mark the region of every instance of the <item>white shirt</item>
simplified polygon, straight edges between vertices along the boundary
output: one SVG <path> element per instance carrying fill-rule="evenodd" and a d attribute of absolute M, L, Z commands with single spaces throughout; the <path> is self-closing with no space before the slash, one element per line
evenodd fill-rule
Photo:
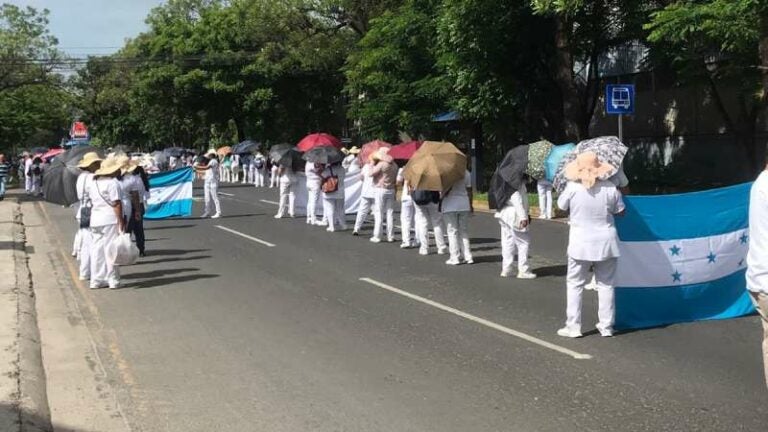
<path fill-rule="evenodd" d="M 374 185 L 373 178 L 370 173 L 373 167 L 369 164 L 365 164 L 362 168 L 362 178 L 363 178 L 361 194 L 362 198 L 373 199 L 375 198 L 375 190 Z"/>
<path fill-rule="evenodd" d="M 120 193 L 120 185 L 117 179 L 111 178 L 102 178 L 88 183 L 86 190 L 92 202 L 91 219 L 91 227 L 95 227 L 111 225 L 116 225 L 118 221 L 112 204 L 121 200 Z"/>
<path fill-rule="evenodd" d="M 210 183 L 218 183 L 220 174 L 219 169 L 219 162 L 215 159 L 211 159 L 208 164 L 208 168 L 205 173 L 205 179 L 204 177 L 205 182 Z"/>
<path fill-rule="evenodd" d="M 169 169 L 173 170 L 177 168 L 178 162 L 178 158 L 174 156 L 171 156 L 169 159 Z"/>
<path fill-rule="evenodd" d="M 30 177 L 32 175 L 33 175 L 30 171 L 30 169 L 33 164 L 32 158 L 27 158 L 25 162 L 24 175 L 27 176 L 29 172 Z"/>
<path fill-rule="evenodd" d="M 747 289 L 753 292 L 759 292 L 768 294 L 768 171 L 763 171 L 753 185 L 751 191 L 749 213 L 749 249 L 747 257 L 747 271 L 746 275 Z"/>
<path fill-rule="evenodd" d="M 397 182 L 400 183 L 402 182 L 403 186 L 401 196 L 401 201 L 404 202 L 412 201 L 412 199 L 407 180 L 406 181 L 403 174 L 404 172 L 404 168 L 399 168 L 397 176 Z"/>
<path fill-rule="evenodd" d="M 313 191 L 319 190 L 321 186 L 322 178 L 320 174 L 316 171 L 314 163 L 308 162 L 305 167 L 306 181 L 307 189 Z"/>
<path fill-rule="evenodd" d="M 121 190 L 120 192 L 122 204 L 123 214 L 126 218 L 131 218 L 133 213 L 131 193 L 136 192 L 141 200 L 143 185 L 140 189 L 136 181 L 137 177 L 130 174 L 125 174 L 121 180 L 119 180 Z"/>
<path fill-rule="evenodd" d="M 344 199 L 345 195 L 345 185 L 344 181 L 346 173 L 343 167 L 339 165 L 337 165 L 332 168 L 333 174 L 338 177 L 338 186 L 337 191 L 331 193 L 327 193 L 323 192 L 324 198 L 329 199 Z M 323 177 L 329 177 L 331 174 L 331 168 L 327 168 L 322 173 Z"/>
<path fill-rule="evenodd" d="M 87 187 L 93 180 L 94 175 L 90 172 L 83 172 L 77 177 L 76 188 L 77 197 L 79 201 L 76 210 L 76 219 L 80 220 L 80 211 L 82 206 L 84 202 L 84 193 Z"/>
<path fill-rule="evenodd" d="M 529 210 L 529 206 L 527 190 L 526 184 L 521 182 L 521 186 L 510 198 L 503 209 L 496 213 L 495 217 L 499 219 L 505 225 L 509 228 L 519 232 L 528 232 L 528 227 L 522 227 L 522 222 L 528 220 Z"/>
<path fill-rule="evenodd" d="M 598 181 L 593 188 L 588 190 L 581 183 L 569 182 L 557 202 L 560 209 L 570 212 L 570 228 L 568 254 L 573 259 L 585 261 L 598 262 L 611 258 L 620 257 L 617 231 L 615 230 L 614 214 L 622 212 L 625 208 L 621 194 L 613 183 L 606 181 Z"/>
<path fill-rule="evenodd" d="M 280 177 L 280 183 L 283 184 L 290 184 L 295 183 L 296 179 L 294 172 L 291 167 L 283 167 L 283 173 Z"/>
<path fill-rule="evenodd" d="M 443 198 L 441 209 L 442 213 L 457 212 L 469 212 L 471 209 L 469 201 L 469 197 L 467 189 L 472 187 L 471 176 L 470 172 L 466 170 L 464 178 L 454 184 Z"/>

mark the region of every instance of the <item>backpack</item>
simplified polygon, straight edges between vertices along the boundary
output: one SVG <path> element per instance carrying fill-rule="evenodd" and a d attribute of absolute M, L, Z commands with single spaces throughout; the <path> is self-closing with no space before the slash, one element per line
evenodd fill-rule
<path fill-rule="evenodd" d="M 339 181 L 338 176 L 334 175 L 332 168 L 329 168 L 331 175 L 328 177 L 324 177 L 322 181 L 321 188 L 324 193 L 335 193 L 338 189 Z"/>
<path fill-rule="evenodd" d="M 260 170 L 264 168 L 264 159 L 262 158 L 256 158 L 254 162 L 256 169 Z"/>
<path fill-rule="evenodd" d="M 429 191 L 427 190 L 415 189 L 411 195 L 413 200 L 416 205 L 422 205 L 436 204 L 440 202 L 440 193 L 435 191 Z"/>

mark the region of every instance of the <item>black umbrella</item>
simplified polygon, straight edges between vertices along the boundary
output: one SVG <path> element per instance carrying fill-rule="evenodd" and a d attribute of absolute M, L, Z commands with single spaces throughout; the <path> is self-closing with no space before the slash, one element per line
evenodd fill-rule
<path fill-rule="evenodd" d="M 240 154 L 253 153 L 261 148 L 262 144 L 251 140 L 246 140 L 232 147 L 232 153 L 236 154 Z"/>
<path fill-rule="evenodd" d="M 290 167 L 296 171 L 303 169 L 303 161 L 301 157 L 301 153 L 296 150 L 291 144 L 280 144 L 270 148 L 270 157 L 273 162 L 281 166 Z"/>
<path fill-rule="evenodd" d="M 55 158 L 51 164 L 44 169 L 42 187 L 45 200 L 52 203 L 68 206 L 78 201 L 76 190 L 77 179 L 81 172 L 77 166 L 85 154 L 91 152 L 96 152 L 103 156 L 101 150 L 88 146 L 78 146 L 64 152 Z"/>
<path fill-rule="evenodd" d="M 162 152 L 168 157 L 174 157 L 178 158 L 183 156 L 186 152 L 187 151 L 183 148 L 175 147 L 171 148 L 167 148 Z"/>
<path fill-rule="evenodd" d="M 489 206 L 493 209 L 500 209 L 505 206 L 510 198 L 520 187 L 523 181 L 525 172 L 528 165 L 528 154 L 529 148 L 526 144 L 511 149 L 505 156 L 501 163 L 497 168 L 491 180 L 489 192 Z"/>
<path fill-rule="evenodd" d="M 44 154 L 50 150 L 46 147 L 35 147 L 30 150 L 30 153 L 33 155 L 40 154 Z"/>
<path fill-rule="evenodd" d="M 343 161 L 345 157 L 345 154 L 335 147 L 316 147 L 303 154 L 303 160 L 313 163 L 318 163 L 327 165 L 331 165 Z"/>

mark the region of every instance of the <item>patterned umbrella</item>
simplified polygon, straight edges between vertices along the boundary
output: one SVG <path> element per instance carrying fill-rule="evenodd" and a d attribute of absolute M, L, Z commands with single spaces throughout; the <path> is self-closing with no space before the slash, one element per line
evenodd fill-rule
<path fill-rule="evenodd" d="M 392 145 L 384 141 L 380 140 L 376 140 L 363 145 L 361 150 L 358 156 L 361 164 L 365 164 L 370 161 L 370 157 L 382 147 L 391 148 Z"/>
<path fill-rule="evenodd" d="M 528 156 L 528 163 L 526 173 L 533 178 L 538 179 L 544 178 L 546 174 L 545 163 L 553 147 L 553 143 L 543 140 L 528 145 L 529 149 Z"/>
<path fill-rule="evenodd" d="M 507 203 L 510 198 L 520 187 L 523 181 L 525 172 L 529 164 L 529 159 L 530 149 L 528 145 L 521 145 L 509 151 L 497 168 L 491 180 L 489 191 L 489 206 L 493 209 L 502 209 Z"/>
<path fill-rule="evenodd" d="M 419 149 L 423 143 L 422 141 L 410 141 L 403 143 L 399 144 L 392 147 L 389 153 L 390 156 L 397 160 L 410 160 L 413 156 Z"/>
<path fill-rule="evenodd" d="M 565 156 L 560 162 L 554 181 L 554 188 L 559 193 L 565 189 L 568 180 L 564 177 L 564 167 L 569 163 L 575 160 L 577 155 L 586 152 L 595 152 L 600 162 L 609 164 L 614 167 L 614 170 L 600 177 L 599 180 L 607 180 L 618 173 L 628 149 L 616 136 L 604 136 L 580 142 L 576 147 L 575 151 Z"/>
<path fill-rule="evenodd" d="M 442 192 L 446 192 L 458 181 L 464 178 L 468 158 L 452 143 L 444 142 L 434 142 L 426 141 L 410 160 L 404 169 L 404 177 L 414 189 Z"/>
<path fill-rule="evenodd" d="M 296 149 L 301 152 L 306 152 L 316 147 L 328 146 L 335 147 L 339 149 L 343 148 L 343 144 L 338 138 L 326 133 L 317 133 L 308 135 L 297 144 Z"/>

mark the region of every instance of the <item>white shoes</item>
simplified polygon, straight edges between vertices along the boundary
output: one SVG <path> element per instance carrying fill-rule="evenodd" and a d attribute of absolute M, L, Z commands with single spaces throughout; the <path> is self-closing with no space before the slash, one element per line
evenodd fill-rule
<path fill-rule="evenodd" d="M 373 243 L 381 243 L 381 239 L 376 237 L 372 237 L 371 239 L 370 237 L 370 242 Z"/>
<path fill-rule="evenodd" d="M 581 332 L 577 330 L 566 327 L 565 327 L 558 330 L 557 333 L 559 336 L 571 338 L 579 338 L 583 336 Z"/>
<path fill-rule="evenodd" d="M 517 278 L 519 279 L 523 279 L 527 280 L 536 279 L 537 277 L 537 275 L 533 273 L 529 272 L 520 272 L 522 273 L 518 273 Z"/>
<path fill-rule="evenodd" d="M 424 248 L 420 248 L 419 253 L 419 255 L 425 256 L 429 255 L 429 253 L 428 249 Z"/>
<path fill-rule="evenodd" d="M 283 215 L 278 215 L 280 214 L 276 215 L 273 217 L 276 219 L 282 219 L 283 217 Z"/>
<path fill-rule="evenodd" d="M 500 275 L 501 278 L 509 278 L 512 274 L 513 273 L 509 270 L 503 270 Z"/>
<path fill-rule="evenodd" d="M 446 264 L 447 265 L 456 266 L 461 264 L 461 261 L 457 259 L 450 259 L 445 262 Z"/>
<path fill-rule="evenodd" d="M 470 259 L 465 259 L 465 264 L 470 265 L 474 264 L 474 262 L 473 258 L 468 258 Z"/>
<path fill-rule="evenodd" d="M 447 246 L 446 248 L 439 249 L 437 253 L 439 255 L 446 255 L 448 252 Z"/>
<path fill-rule="evenodd" d="M 217 219 L 221 217 L 221 214 L 219 213 L 214 214 L 211 218 L 212 219 Z"/>
<path fill-rule="evenodd" d="M 208 218 L 211 215 L 207 212 L 205 212 L 199 217 L 202 219 Z"/>

